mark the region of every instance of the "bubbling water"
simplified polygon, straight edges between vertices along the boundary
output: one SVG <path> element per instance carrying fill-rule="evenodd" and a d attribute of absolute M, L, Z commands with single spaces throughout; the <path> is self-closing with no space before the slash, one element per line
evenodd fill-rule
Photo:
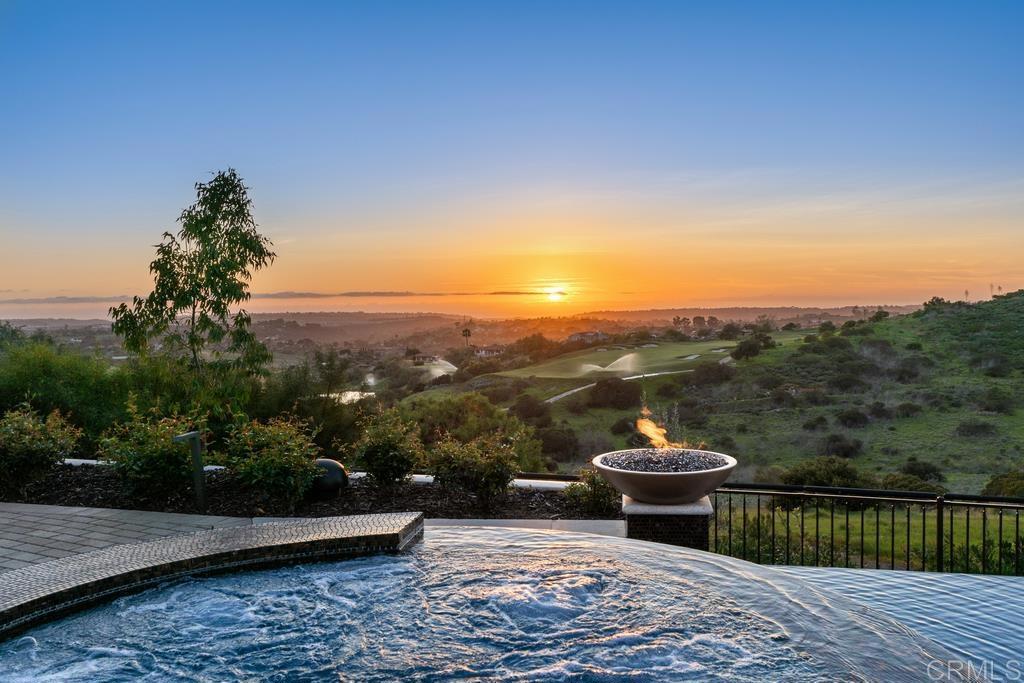
<path fill-rule="evenodd" d="M 6 681 L 222 680 L 450 680 L 718 680 L 743 681 L 920 680 L 930 657 L 942 658 L 944 650 L 901 625 L 772 570 L 725 557 L 621 539 L 539 531 L 449 528 L 428 530 L 424 543 L 407 554 L 179 581 L 47 625 L 0 646 L 0 668 Z"/>

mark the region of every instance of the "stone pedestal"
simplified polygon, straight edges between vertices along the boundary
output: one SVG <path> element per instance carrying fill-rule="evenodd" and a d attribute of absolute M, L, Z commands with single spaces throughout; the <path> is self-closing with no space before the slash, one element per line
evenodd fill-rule
<path fill-rule="evenodd" d="M 709 549 L 709 539 L 710 521 L 714 511 L 708 495 L 693 503 L 677 505 L 661 505 L 638 502 L 623 494 L 622 505 L 628 538 L 662 543 L 693 548 L 706 551 Z"/>

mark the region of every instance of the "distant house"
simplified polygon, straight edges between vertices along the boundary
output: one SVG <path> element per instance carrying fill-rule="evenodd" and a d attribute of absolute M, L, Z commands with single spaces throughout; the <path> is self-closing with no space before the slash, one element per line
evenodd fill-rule
<path fill-rule="evenodd" d="M 479 358 L 486 358 L 500 356 L 504 351 L 506 346 L 500 345 L 491 345 L 483 347 L 476 347 L 474 350 L 474 355 Z"/>
<path fill-rule="evenodd" d="M 579 332 L 569 335 L 568 341 L 573 342 L 580 342 L 590 344 L 608 339 L 607 335 L 600 331 L 587 331 L 583 332 Z"/>
<path fill-rule="evenodd" d="M 436 355 L 426 354 L 421 353 L 413 356 L 412 359 L 414 365 L 421 365 L 435 363 L 439 360 Z"/>

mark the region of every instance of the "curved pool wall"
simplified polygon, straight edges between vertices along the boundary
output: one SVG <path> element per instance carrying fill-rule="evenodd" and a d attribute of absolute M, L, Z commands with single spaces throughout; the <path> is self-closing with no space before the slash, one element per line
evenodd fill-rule
<path fill-rule="evenodd" d="M 174 581 L 34 629 L 0 645 L 0 667 L 10 681 L 106 681 L 191 679 L 196 680 L 446 680 L 450 679 L 581 680 L 879 681 L 962 680 L 956 676 L 930 680 L 927 666 L 954 657 L 946 648 L 874 609 L 786 573 L 723 556 L 624 539 L 542 531 L 463 527 L 427 529 L 424 543 L 403 554 Z"/>
<path fill-rule="evenodd" d="M 111 598 L 145 589 L 167 580 L 195 575 L 321 560 L 329 560 L 403 551 L 423 537 L 423 517 L 421 513 L 394 513 L 321 518 L 208 530 L 140 543 L 120 545 L 5 572 L 0 579 L 0 640 L 39 623 Z"/>

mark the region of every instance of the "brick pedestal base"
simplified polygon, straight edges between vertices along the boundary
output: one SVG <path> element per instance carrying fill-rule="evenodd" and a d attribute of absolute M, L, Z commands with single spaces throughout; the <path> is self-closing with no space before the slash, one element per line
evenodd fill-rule
<path fill-rule="evenodd" d="M 680 505 L 659 505 L 640 503 L 624 495 L 622 505 L 626 523 L 627 538 L 656 542 L 693 548 L 706 551 L 709 549 L 709 529 L 713 508 L 707 495 L 695 503 Z"/>

